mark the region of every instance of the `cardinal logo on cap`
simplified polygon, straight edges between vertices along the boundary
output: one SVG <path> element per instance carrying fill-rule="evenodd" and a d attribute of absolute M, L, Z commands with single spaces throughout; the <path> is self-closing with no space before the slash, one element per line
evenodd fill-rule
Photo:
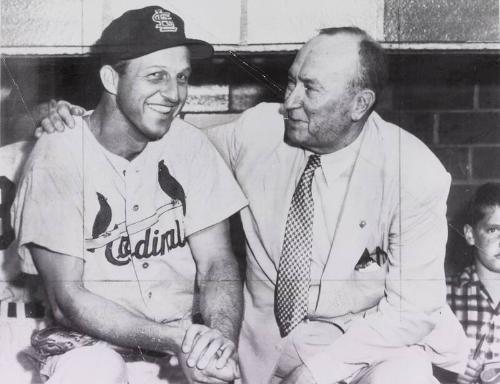
<path fill-rule="evenodd" d="M 159 29 L 160 32 L 177 32 L 177 28 L 174 23 L 170 13 L 160 9 L 159 10 L 155 10 L 155 12 L 153 16 L 152 15 L 152 20 L 157 24 L 155 28 Z"/>

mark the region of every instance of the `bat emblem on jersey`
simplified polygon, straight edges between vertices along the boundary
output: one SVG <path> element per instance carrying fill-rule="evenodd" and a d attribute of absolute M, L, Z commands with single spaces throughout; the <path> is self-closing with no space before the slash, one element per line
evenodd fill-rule
<path fill-rule="evenodd" d="M 112 213 L 111 208 L 108 203 L 106 198 L 100 193 L 96 192 L 97 197 L 99 205 L 99 210 L 97 214 L 93 225 L 92 232 L 92 238 L 95 239 L 104 233 L 105 233 L 111 221 L 112 217 Z M 90 252 L 94 252 L 94 249 L 89 249 Z"/>
<path fill-rule="evenodd" d="M 175 200 L 179 200 L 182 204 L 184 217 L 186 213 L 186 198 L 184 190 L 182 186 L 170 173 L 168 169 L 163 160 L 158 163 L 158 181 L 160 186 L 164 193 L 170 197 Z"/>

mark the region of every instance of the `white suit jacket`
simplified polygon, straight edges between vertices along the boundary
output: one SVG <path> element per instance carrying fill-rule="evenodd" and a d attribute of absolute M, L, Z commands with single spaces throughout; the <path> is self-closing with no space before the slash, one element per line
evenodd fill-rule
<path fill-rule="evenodd" d="M 308 309 L 312 318 L 326 319 L 339 325 L 345 332 L 336 342 L 305 361 L 319 384 L 334 383 L 352 374 L 365 365 L 379 361 L 394 348 L 422 343 L 435 354 L 435 361 L 445 368 L 461 370 L 466 357 L 465 338 L 458 323 L 446 305 L 446 292 L 443 266 L 447 236 L 446 204 L 451 178 L 439 161 L 425 145 L 412 135 L 372 113 L 365 125 L 360 150 L 354 166 L 331 250 L 322 276 L 317 307 Z M 241 213 L 247 244 L 247 272 L 245 288 L 245 307 L 239 350 L 243 382 L 251 384 L 269 383 L 283 346 L 273 312 L 274 291 L 287 214 L 295 185 L 289 180 L 296 180 L 303 167 L 301 150 L 283 143 L 284 125 L 276 104 L 261 104 L 245 112 L 236 122 L 209 129 L 208 134 L 233 171 L 250 204 Z M 365 250 L 374 255 L 377 247 L 388 255 L 387 262 L 375 270 L 357 271 L 355 267 Z M 430 338 L 436 340 L 428 343 L 426 338 L 439 323 Z"/>

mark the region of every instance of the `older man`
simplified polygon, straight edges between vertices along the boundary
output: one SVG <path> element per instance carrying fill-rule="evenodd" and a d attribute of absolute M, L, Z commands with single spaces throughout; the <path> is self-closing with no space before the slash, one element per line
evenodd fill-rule
<path fill-rule="evenodd" d="M 166 9 L 154 6 L 127 12 L 107 26 L 95 47 L 103 62 L 100 77 L 104 90 L 96 109 L 77 119 L 76 129 L 59 135 L 45 136 L 38 141 L 27 163 L 14 204 L 14 219 L 24 271 L 42 275 L 53 316 L 60 327 L 46 329 L 32 338 L 42 360 L 41 373 L 49 378 L 49 383 L 151 383 L 163 377 L 159 366 L 158 353 L 172 352 L 179 356 L 189 382 L 219 383 L 232 381 L 239 375 L 234 353 L 241 316 L 242 302 L 237 263 L 231 249 L 227 218 L 245 205 L 245 199 L 222 159 L 203 134 L 177 117 L 186 100 L 191 58 L 207 58 L 214 51 L 207 42 L 185 38 L 183 20 Z M 193 317 L 199 311 L 205 325 L 192 325 Z"/>
<path fill-rule="evenodd" d="M 425 339 L 438 323 L 441 328 L 446 317 L 450 322 L 448 332 L 463 336 L 446 306 L 443 262 L 447 236 L 446 205 L 450 176 L 427 147 L 409 133 L 381 119 L 373 109 L 386 77 L 382 48 L 362 30 L 355 28 L 333 28 L 324 30 L 299 51 L 289 71 L 289 79 L 283 106 L 264 104 L 246 112 L 235 122 L 226 127 L 213 129 L 209 135 L 232 168 L 249 201 L 249 208 L 241 213 L 248 244 L 245 310 L 239 349 L 243 376 L 250 383 L 263 383 L 270 379 L 284 383 L 335 383 L 348 378 L 353 383 L 424 383 L 433 381 L 427 350 L 444 354 L 456 348 L 460 357 L 460 344 L 437 337 L 430 348 Z"/>
<path fill-rule="evenodd" d="M 346 381 L 353 383 L 434 383 L 430 362 L 457 371 L 463 368 L 466 355 L 464 335 L 446 304 L 443 262 L 447 237 L 446 206 L 450 177 L 438 160 L 424 144 L 400 128 L 383 120 L 373 109 L 387 76 L 382 48 L 362 30 L 353 27 L 325 29 L 300 49 L 290 69 L 284 105 L 262 104 L 247 111 L 234 123 L 208 129 L 208 135 L 231 167 L 249 201 L 249 207 L 240 212 L 247 241 L 247 272 L 245 288 L 245 307 L 238 351 L 244 383 L 309 383 L 330 384 Z M 61 116 L 43 121 L 46 129 L 53 130 L 60 117 L 71 126 L 69 111 L 63 102 L 55 109 Z"/>

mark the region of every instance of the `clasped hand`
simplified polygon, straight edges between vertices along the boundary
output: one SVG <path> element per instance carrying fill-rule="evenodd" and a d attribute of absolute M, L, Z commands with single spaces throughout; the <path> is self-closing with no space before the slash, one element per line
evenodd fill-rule
<path fill-rule="evenodd" d="M 464 373 L 460 374 L 457 379 L 457 384 L 473 384 L 479 382 L 479 377 L 483 369 L 483 365 L 484 361 L 481 359 L 475 360 L 477 359 L 472 359 L 468 361 L 468 362 Z"/>
<path fill-rule="evenodd" d="M 210 328 L 204 325 L 194 324 L 188 328 L 183 340 L 181 350 L 181 362 L 185 371 L 195 383 L 220 384 L 231 382 L 240 377 L 235 344 L 218 330 Z"/>

